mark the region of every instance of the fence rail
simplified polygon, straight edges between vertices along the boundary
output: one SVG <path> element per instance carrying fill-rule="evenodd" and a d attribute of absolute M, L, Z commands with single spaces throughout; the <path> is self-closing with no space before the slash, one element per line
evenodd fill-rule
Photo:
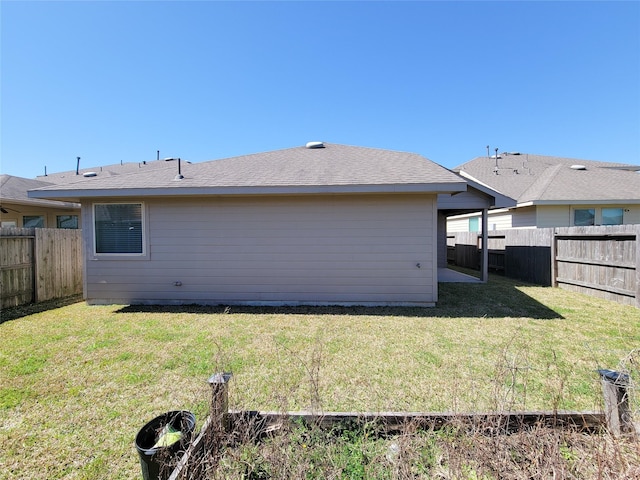
<path fill-rule="evenodd" d="M 64 297 L 82 293 L 83 284 L 82 251 L 81 230 L 26 228 L 2 228 L 0 232 L 0 291 L 2 308 Z"/>
<path fill-rule="evenodd" d="M 508 277 L 542 285 L 550 285 L 634 306 L 640 308 L 640 225 L 621 225 L 614 226 L 574 227 L 493 231 L 488 233 L 488 245 L 489 269 L 503 273 Z M 479 269 L 482 249 L 482 239 L 480 234 L 465 232 L 447 236 L 447 259 L 451 263 L 468 268 Z"/>

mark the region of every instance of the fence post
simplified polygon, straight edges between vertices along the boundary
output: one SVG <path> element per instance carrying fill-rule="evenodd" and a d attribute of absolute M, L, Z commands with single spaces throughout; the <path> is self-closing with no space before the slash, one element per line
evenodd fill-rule
<path fill-rule="evenodd" d="M 551 259 L 551 287 L 558 287 L 557 279 L 558 275 L 557 268 L 558 270 L 557 257 L 557 241 L 556 230 L 554 227 L 551 231 L 550 253 Z"/>
<path fill-rule="evenodd" d="M 228 431 L 229 427 L 228 402 L 228 383 L 232 376 L 232 373 L 216 373 L 211 376 L 208 381 L 212 388 L 212 392 L 210 412 L 210 416 L 212 423 L 212 428 L 220 432 Z"/>
<path fill-rule="evenodd" d="M 635 292 L 635 304 L 636 308 L 640 308 L 640 225 L 636 225 L 635 232 L 635 280 L 636 287 Z"/>
<path fill-rule="evenodd" d="M 615 435 L 628 434 L 636 434 L 629 403 L 628 394 L 628 389 L 630 381 L 629 375 L 611 370 L 602 369 L 597 371 L 601 377 L 605 411 L 605 418 L 610 432 Z"/>

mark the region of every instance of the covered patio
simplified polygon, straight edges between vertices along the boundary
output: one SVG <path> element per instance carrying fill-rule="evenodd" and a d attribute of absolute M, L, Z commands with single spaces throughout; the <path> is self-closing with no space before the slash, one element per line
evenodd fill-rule
<path fill-rule="evenodd" d="M 473 277 L 447 268 L 447 217 L 465 213 L 482 212 L 481 230 L 482 234 L 482 245 L 487 245 L 488 225 L 488 209 L 493 208 L 504 208 L 515 205 L 514 200 L 499 193 L 486 186 L 476 182 L 466 177 L 461 177 L 466 181 L 468 189 L 464 192 L 438 195 L 438 282 L 459 283 L 488 282 L 488 250 L 483 247 L 481 261 L 480 278 Z"/>

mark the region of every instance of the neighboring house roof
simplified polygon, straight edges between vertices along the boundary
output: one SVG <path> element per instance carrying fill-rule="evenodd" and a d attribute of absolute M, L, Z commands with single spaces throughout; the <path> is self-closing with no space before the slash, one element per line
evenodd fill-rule
<path fill-rule="evenodd" d="M 78 209 L 81 205 L 74 203 L 32 198 L 29 198 L 27 191 L 52 185 L 47 182 L 4 174 L 0 176 L 0 202 L 16 204 L 69 209 Z"/>
<path fill-rule="evenodd" d="M 98 176 L 103 177 L 111 177 L 141 173 L 151 170 L 162 170 L 166 169 L 172 171 L 176 168 L 177 158 L 168 158 L 151 161 L 119 163 L 103 166 L 84 168 L 79 168 L 77 172 L 75 170 L 53 173 L 47 175 L 37 176 L 36 179 L 47 183 L 59 185 L 64 185 L 78 182 L 83 180 L 94 173 Z M 182 164 L 189 164 L 189 162 L 182 160 Z"/>
<path fill-rule="evenodd" d="M 618 163 L 575 159 L 529 154 L 501 153 L 498 159 L 494 157 L 478 157 L 455 168 L 463 176 L 480 182 L 516 200 L 519 206 L 542 204 L 593 203 L 640 203 L 640 166 Z"/>
<path fill-rule="evenodd" d="M 133 173 L 126 175 L 96 176 L 66 185 L 47 186 L 29 194 L 34 197 L 76 199 L 84 197 L 180 195 L 355 193 L 429 192 L 434 193 L 466 191 L 466 182 L 456 174 L 418 154 L 378 149 L 324 143 L 324 148 L 307 148 L 303 146 L 200 163 L 182 165 L 181 172 L 184 178 L 177 179 L 177 164 L 171 169 L 140 169 L 140 173 Z"/>

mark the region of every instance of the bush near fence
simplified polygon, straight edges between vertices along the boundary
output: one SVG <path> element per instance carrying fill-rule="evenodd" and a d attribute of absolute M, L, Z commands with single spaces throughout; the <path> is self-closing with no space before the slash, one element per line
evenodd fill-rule
<path fill-rule="evenodd" d="M 488 232 L 489 269 L 503 274 L 508 277 L 544 286 L 554 286 L 634 306 L 640 307 L 640 225 L 619 225 L 613 226 L 573 227 L 532 229 L 517 229 Z M 482 234 L 471 232 L 461 232 L 447 236 L 447 262 L 463 267 L 479 270 L 482 256 Z"/>
<path fill-rule="evenodd" d="M 2 308 L 21 305 L 81 294 L 83 290 L 83 259 L 81 230 L 30 228 L 2 228 L 0 232 L 0 291 Z"/>

